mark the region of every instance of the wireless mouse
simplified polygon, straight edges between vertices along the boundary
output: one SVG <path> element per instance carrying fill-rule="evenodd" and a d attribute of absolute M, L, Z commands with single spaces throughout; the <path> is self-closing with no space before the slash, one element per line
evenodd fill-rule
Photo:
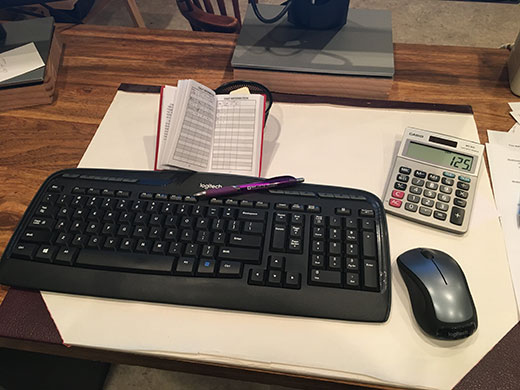
<path fill-rule="evenodd" d="M 465 277 L 462 270 L 458 264 L 450 255 L 438 250 L 422 248 L 414 248 L 400 255 L 397 259 L 398 267 L 409 293 L 414 316 L 421 328 L 429 335 L 435 338 L 447 340 L 454 340 L 468 337 L 476 330 L 478 325 L 476 309 Z"/>

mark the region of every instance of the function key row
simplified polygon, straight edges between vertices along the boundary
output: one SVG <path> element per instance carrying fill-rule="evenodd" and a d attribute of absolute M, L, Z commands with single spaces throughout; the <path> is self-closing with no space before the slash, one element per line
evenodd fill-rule
<path fill-rule="evenodd" d="M 326 198 L 331 199 L 354 200 L 358 200 L 363 201 L 367 199 L 364 195 L 351 194 L 325 193 L 321 192 L 316 193 L 311 191 L 300 191 L 277 189 L 270 189 L 269 192 L 273 194 L 294 196 L 315 197 Z"/>

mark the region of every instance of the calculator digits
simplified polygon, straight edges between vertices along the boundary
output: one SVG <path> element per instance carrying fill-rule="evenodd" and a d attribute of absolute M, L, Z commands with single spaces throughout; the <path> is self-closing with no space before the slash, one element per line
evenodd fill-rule
<path fill-rule="evenodd" d="M 384 198 L 384 206 L 387 212 L 424 224 L 455 233 L 462 234 L 467 231 L 475 193 L 477 181 L 483 155 L 484 146 L 474 142 L 424 130 L 413 128 L 406 128 L 400 147 L 391 170 Z"/>

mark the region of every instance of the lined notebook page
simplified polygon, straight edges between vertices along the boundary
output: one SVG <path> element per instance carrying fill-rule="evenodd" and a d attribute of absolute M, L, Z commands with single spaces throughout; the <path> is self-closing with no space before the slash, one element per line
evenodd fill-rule
<path fill-rule="evenodd" d="M 211 171 L 234 173 L 243 173 L 259 175 L 259 166 L 262 140 L 261 136 L 263 120 L 263 97 L 259 95 L 239 95 L 235 96 L 223 95 L 217 95 L 217 103 L 216 122 L 211 160 Z"/>

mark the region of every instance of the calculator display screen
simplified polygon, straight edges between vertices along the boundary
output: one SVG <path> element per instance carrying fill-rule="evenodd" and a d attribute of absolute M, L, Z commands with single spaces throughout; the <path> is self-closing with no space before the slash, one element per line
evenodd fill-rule
<path fill-rule="evenodd" d="M 428 162 L 445 167 L 457 169 L 465 171 L 471 171 L 474 157 L 439 148 L 410 141 L 404 155 L 422 161 Z"/>

